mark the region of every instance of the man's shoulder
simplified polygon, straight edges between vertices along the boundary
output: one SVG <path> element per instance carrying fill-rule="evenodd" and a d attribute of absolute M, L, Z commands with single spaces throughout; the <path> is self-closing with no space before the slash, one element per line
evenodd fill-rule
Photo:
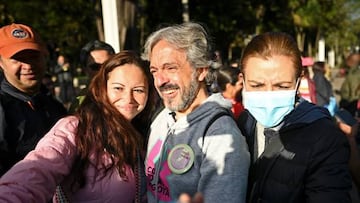
<path fill-rule="evenodd" d="M 207 126 L 205 128 L 205 133 L 209 132 L 216 130 L 218 134 L 219 132 L 228 133 L 230 132 L 238 134 L 240 130 L 237 125 L 232 112 L 228 109 L 224 107 L 220 106 L 216 106 L 206 117 L 207 118 L 202 121 L 207 124 L 202 124 Z"/>
<path fill-rule="evenodd" d="M 357 68 L 349 72 L 345 79 L 345 81 L 349 81 L 358 80 L 360 75 L 360 68 Z"/>
<path fill-rule="evenodd" d="M 12 95 L 3 91 L 0 88 L 0 102 L 1 104 L 5 104 L 10 102 L 11 103 L 17 101 L 19 101 L 19 99 Z"/>

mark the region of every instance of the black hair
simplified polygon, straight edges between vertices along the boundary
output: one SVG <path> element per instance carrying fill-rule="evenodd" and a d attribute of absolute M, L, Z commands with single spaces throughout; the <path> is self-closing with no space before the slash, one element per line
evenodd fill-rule
<path fill-rule="evenodd" d="M 240 69 L 226 66 L 224 66 L 217 71 L 216 77 L 216 81 L 220 91 L 225 91 L 226 87 L 226 84 L 230 83 L 231 85 L 235 85 L 239 78 L 238 78 L 240 71 Z"/>
<path fill-rule="evenodd" d="M 90 56 L 90 52 L 96 50 L 104 50 L 108 52 L 110 55 L 115 54 L 115 51 L 111 45 L 106 43 L 102 41 L 96 40 L 94 40 L 89 42 L 81 49 L 80 54 L 80 63 L 84 68 L 87 65 L 89 56 Z"/>
<path fill-rule="evenodd" d="M 318 61 L 314 63 L 313 66 L 313 72 L 318 72 L 322 73 L 325 72 L 325 62 L 319 61 Z"/>

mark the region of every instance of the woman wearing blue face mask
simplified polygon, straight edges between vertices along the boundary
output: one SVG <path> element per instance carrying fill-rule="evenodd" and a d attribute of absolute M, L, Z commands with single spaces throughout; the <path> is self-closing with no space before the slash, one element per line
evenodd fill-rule
<path fill-rule="evenodd" d="M 240 116 L 238 123 L 247 140 L 252 158 L 248 190 L 248 202 L 328 202 L 350 202 L 348 193 L 351 188 L 351 178 L 348 167 L 349 153 L 348 143 L 341 131 L 337 127 L 326 109 L 312 104 L 298 97 L 297 91 L 300 81 L 302 68 L 301 63 L 301 54 L 294 39 L 285 33 L 267 33 L 256 36 L 244 49 L 241 61 L 243 86 L 243 99 L 245 110 Z"/>

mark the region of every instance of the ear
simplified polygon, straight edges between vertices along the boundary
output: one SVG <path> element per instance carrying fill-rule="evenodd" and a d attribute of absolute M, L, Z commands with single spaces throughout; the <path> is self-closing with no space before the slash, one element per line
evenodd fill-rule
<path fill-rule="evenodd" d="M 245 84 L 243 84 L 244 82 L 244 78 L 243 73 L 239 73 L 238 76 L 238 82 L 239 80 L 242 86 Z"/>
<path fill-rule="evenodd" d="M 199 75 L 198 76 L 198 81 L 204 81 L 208 73 L 208 67 L 203 67 L 201 68 L 197 68 L 196 71 L 198 71 Z"/>

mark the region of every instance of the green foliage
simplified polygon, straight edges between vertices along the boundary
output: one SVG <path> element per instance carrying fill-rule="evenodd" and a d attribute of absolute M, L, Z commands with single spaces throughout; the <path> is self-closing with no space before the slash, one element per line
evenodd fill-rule
<path fill-rule="evenodd" d="M 295 37 L 302 36 L 305 44 L 310 44 L 315 48 L 320 35 L 326 38 L 327 48 L 334 48 L 337 52 L 341 52 L 359 44 L 360 24 L 360 1 L 356 0 L 243 0 L 228 0 L 224 1 L 206 0 L 188 0 L 190 20 L 202 22 L 207 25 L 216 44 L 214 48 L 221 51 L 225 60 L 229 57 L 239 57 L 241 49 L 249 38 L 255 34 L 268 31 L 286 31 Z M 77 61 L 80 48 L 90 40 L 98 38 L 96 23 L 96 18 L 101 17 L 101 11 L 96 11 L 96 4 L 100 4 L 100 0 L 63 0 L 59 1 L 41 0 L 0 0 L 0 26 L 13 22 L 24 23 L 33 26 L 42 36 L 52 50 L 59 48 L 61 52 L 69 56 L 72 61 Z M 167 24 L 179 23 L 183 21 L 182 15 L 183 7 L 181 0 L 131 0 L 137 4 L 137 28 L 139 32 L 140 39 L 136 36 L 134 40 L 138 40 L 141 46 L 144 42 L 145 38 L 158 27 Z M 238 51 L 227 56 L 232 49 Z"/>
<path fill-rule="evenodd" d="M 350 46 L 353 46 L 359 44 L 358 36 L 360 31 L 359 27 L 354 27 L 354 26 L 358 20 L 354 19 L 352 16 L 360 11 L 359 6 L 360 2 L 349 0 L 305 0 L 301 3 L 297 0 L 291 0 L 288 5 L 292 11 L 292 14 L 296 31 L 304 33 L 307 37 L 307 41 L 315 47 L 317 46 L 317 41 L 321 35 L 325 38 L 328 49 L 335 49 L 338 53 Z"/>
<path fill-rule="evenodd" d="M 214 37 L 214 41 L 216 45 L 214 49 L 221 51 L 223 58 L 227 59 L 228 50 L 231 45 L 235 43 L 236 39 L 246 37 L 246 33 L 254 33 L 254 28 L 251 24 L 251 19 L 253 19 L 254 14 L 253 14 L 250 3 L 248 1 L 228 0 L 226 2 L 222 1 L 212 1 L 212 2 L 200 0 L 189 0 L 190 14 L 190 20 L 197 21 L 205 23 L 209 29 L 210 33 Z M 236 53 L 236 56 L 232 57 L 240 57 L 240 53 Z"/>
<path fill-rule="evenodd" d="M 13 22 L 26 24 L 31 26 L 40 33 L 43 39 L 49 46 L 50 52 L 52 53 L 51 60 L 55 60 L 56 54 L 55 52 L 57 51 L 68 56 L 72 62 L 77 62 L 80 48 L 88 41 L 92 39 L 97 39 L 97 32 L 95 22 L 95 17 L 100 14 L 95 12 L 95 1 L 69 0 L 54 1 L 34 0 L 29 1 L 17 0 L 0 2 L 0 7 L 4 8 L 0 15 L 5 16 L 1 18 L 0 25 L 4 25 Z"/>

